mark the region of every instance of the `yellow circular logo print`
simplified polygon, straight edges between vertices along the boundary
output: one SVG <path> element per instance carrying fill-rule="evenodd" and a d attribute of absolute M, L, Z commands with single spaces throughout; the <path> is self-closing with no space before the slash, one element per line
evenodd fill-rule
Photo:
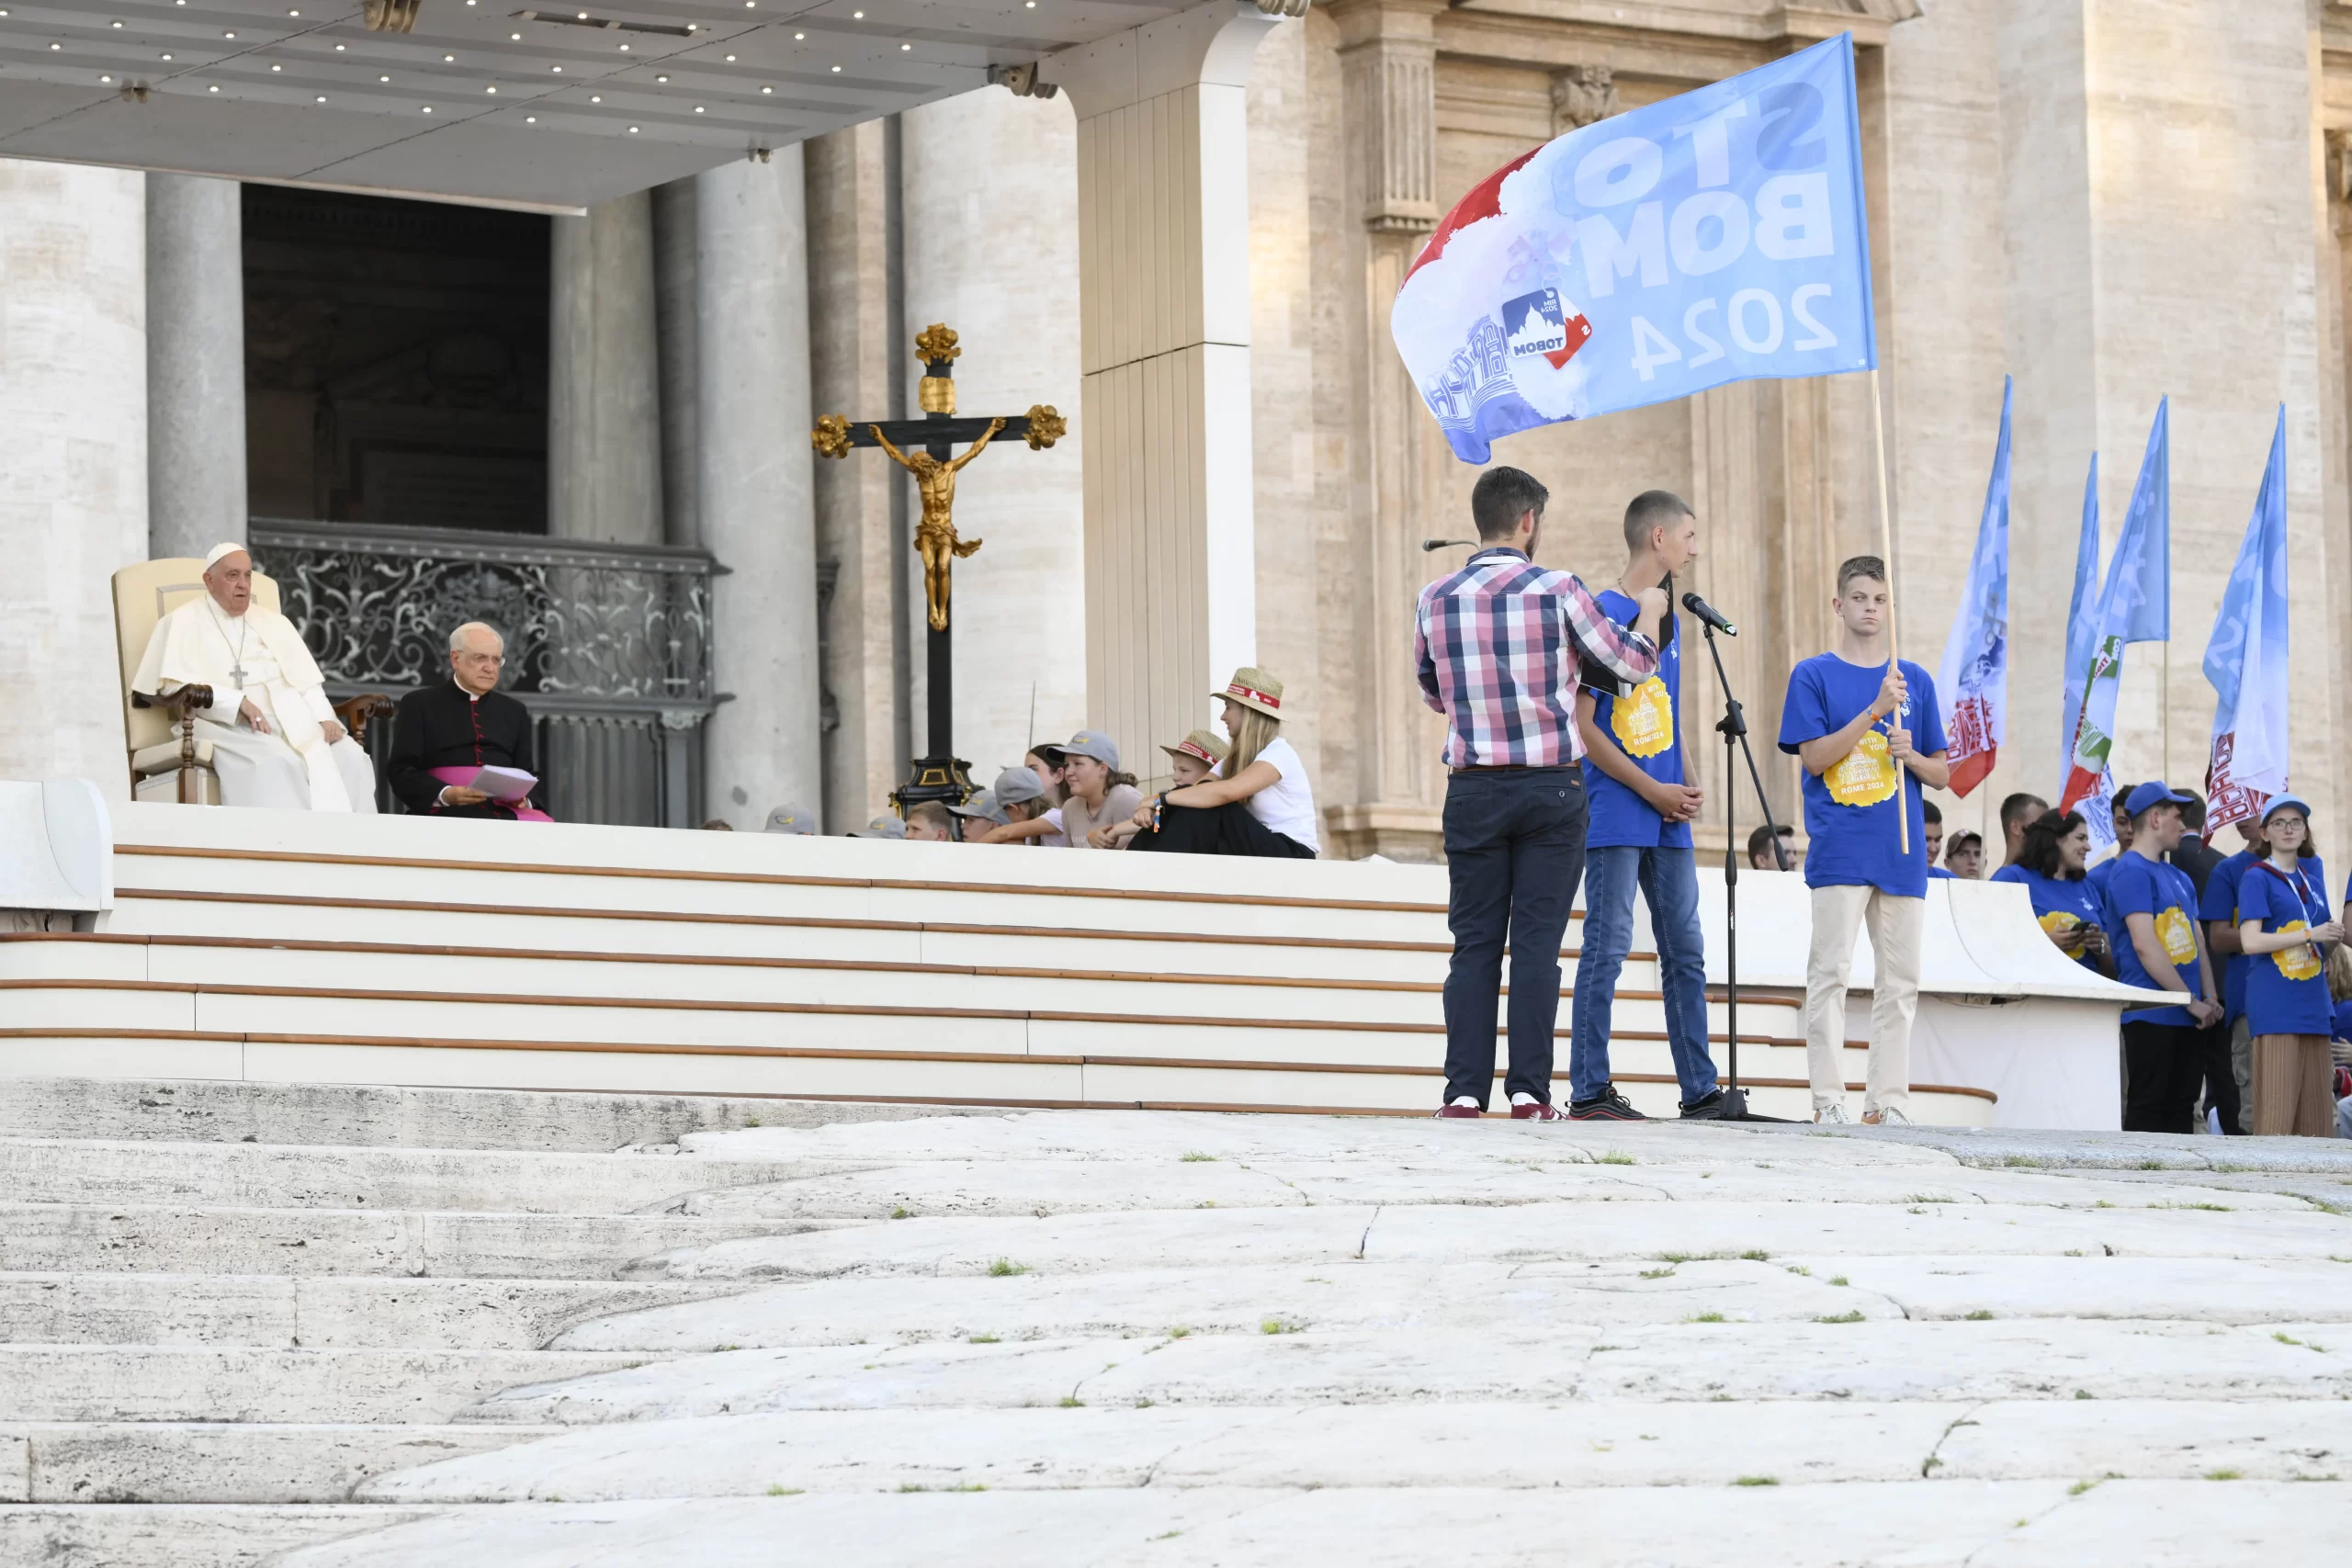
<path fill-rule="evenodd" d="M 2192 924 L 2177 905 L 2162 910 L 2154 920 L 2155 931 L 2172 963 L 2177 965 L 2190 964 L 2196 960 L 2198 952 Z"/>
<path fill-rule="evenodd" d="M 2055 940 L 2060 952 L 2069 958 L 2080 958 L 2085 952 L 2084 922 L 2073 913 L 2062 910 L 2053 910 L 2040 917 L 2039 925 Z"/>
<path fill-rule="evenodd" d="M 2323 964 L 2314 948 L 2307 942 L 2295 947 L 2276 952 L 2270 957 L 2282 976 L 2290 980 L 2307 980 L 2323 974 Z M 2280 924 L 2278 929 L 2281 933 L 2308 930 L 2307 921 L 2296 920 Z"/>
<path fill-rule="evenodd" d="M 1823 774 L 1823 781 L 1834 802 L 1849 807 L 1868 807 L 1891 799 L 1896 789 L 1896 774 L 1884 733 L 1874 728 L 1866 730 L 1852 750 Z"/>
<path fill-rule="evenodd" d="M 1629 758 L 1649 758 L 1668 750 L 1674 744 L 1673 706 L 1664 680 L 1653 675 L 1637 687 L 1633 694 L 1613 703 L 1610 724 L 1613 738 Z"/>

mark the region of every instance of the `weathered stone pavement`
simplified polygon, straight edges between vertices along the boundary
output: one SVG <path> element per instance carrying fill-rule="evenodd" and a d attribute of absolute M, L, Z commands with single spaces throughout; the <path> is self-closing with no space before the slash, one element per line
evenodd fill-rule
<path fill-rule="evenodd" d="M 291 1553 L 299 1568 L 578 1568 L 617 1563 L 1098 1564 L 1871 1564 L 1985 1568 L 2337 1563 L 2352 1536 L 2352 1146 L 2316 1142 L 1660 1125 L 1609 1127 L 1091 1112 L 862 1122 L 686 1134 L 680 1157 L 727 1176 L 679 1203 L 617 1279 L 671 1297 L 573 1323 L 538 1348 L 612 1369 L 504 1391 L 456 1414 L 456 1425 L 515 1436 L 361 1483 L 351 1500 L 407 1522 Z M 231 1203 L 283 1175 L 265 1164 L 182 1202 Z"/>

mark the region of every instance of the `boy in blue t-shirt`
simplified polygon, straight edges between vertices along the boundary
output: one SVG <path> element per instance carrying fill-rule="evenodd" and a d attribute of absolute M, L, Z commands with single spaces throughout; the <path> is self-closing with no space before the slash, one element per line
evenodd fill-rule
<path fill-rule="evenodd" d="M 1878 558 L 1863 555 L 1840 564 L 1833 609 L 1840 626 L 1836 650 L 1806 659 L 1792 670 L 1783 707 L 1780 748 L 1800 757 L 1806 829 L 1812 843 L 1804 868 L 1813 901 L 1805 1010 L 1809 1075 L 1816 1122 L 1844 1122 L 1845 1002 L 1857 927 L 1868 923 L 1875 957 L 1871 1030 L 1862 1120 L 1869 1123 L 1907 1124 L 1909 1038 L 1916 1007 L 1928 865 L 1920 785 L 1942 788 L 1948 784 L 1947 745 L 1932 676 L 1914 662 L 1888 660 L 1886 633 L 1891 606 L 1885 566 Z"/>
<path fill-rule="evenodd" d="M 2163 860 L 2185 831 L 2179 807 L 2189 798 L 2156 780 L 2133 787 L 2123 802 L 2132 828 L 2132 848 L 2117 857 L 2105 890 L 2106 923 L 2122 984 L 2183 995 L 2184 1003 L 2127 1010 L 2120 1014 L 2128 1083 L 2123 1130 L 2184 1134 L 2193 1131 L 2193 1106 L 2204 1076 L 2199 1032 L 2220 1020 L 2208 950 L 2196 919 L 2199 897 L 2188 874 Z"/>
<path fill-rule="evenodd" d="M 2253 1107 L 2251 1035 L 2245 1016 L 2246 959 L 2239 943 L 2237 903 L 2238 886 L 2247 867 L 2268 855 L 2268 847 L 2257 822 L 2245 818 L 2235 825 L 2245 847 L 2216 863 L 2199 894 L 2199 919 L 2204 923 L 2210 957 L 2221 969 L 2220 982 L 2238 1112 L 2234 1124 L 2224 1123 L 2225 1133 L 2251 1134 Z"/>
<path fill-rule="evenodd" d="M 1638 886 L 1649 908 L 1683 1119 L 1735 1119 L 1745 1111 L 1744 1099 L 1721 1090 L 1709 1050 L 1708 1014 L 1691 823 L 1702 807 L 1701 789 L 1686 783 L 1679 698 L 1682 646 L 1670 611 L 1661 624 L 1658 672 L 1633 688 L 1584 684 L 1576 695 L 1589 816 L 1584 880 L 1586 912 L 1572 1002 L 1571 1119 L 1622 1121 L 1645 1119 L 1611 1083 L 1609 1047 L 1614 987 L 1631 945 L 1634 897 Z M 1600 610 L 1619 625 L 1631 626 L 1641 610 L 1633 594 L 1659 586 L 1698 555 L 1698 524 L 1688 503 L 1668 491 L 1652 490 L 1630 503 L 1623 524 L 1630 561 L 1614 586 L 1596 595 Z"/>

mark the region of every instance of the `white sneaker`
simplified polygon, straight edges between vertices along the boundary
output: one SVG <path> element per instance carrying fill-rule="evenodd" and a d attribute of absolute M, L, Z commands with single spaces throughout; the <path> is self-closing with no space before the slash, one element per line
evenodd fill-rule
<path fill-rule="evenodd" d="M 1842 1104 L 1833 1104 L 1816 1108 L 1815 1120 L 1817 1124 L 1838 1125 L 1850 1124 Z"/>
<path fill-rule="evenodd" d="M 1899 1108 L 1888 1106 L 1873 1111 L 1866 1111 L 1862 1119 L 1865 1124 L 1886 1126 L 1908 1126 L 1913 1124 L 1910 1118 Z"/>

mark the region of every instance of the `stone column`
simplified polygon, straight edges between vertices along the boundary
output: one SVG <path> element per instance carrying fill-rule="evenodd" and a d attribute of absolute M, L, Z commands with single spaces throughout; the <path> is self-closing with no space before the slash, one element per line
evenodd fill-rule
<path fill-rule="evenodd" d="M 585 216 L 552 219 L 548 410 L 548 532 L 553 536 L 608 543 L 658 544 L 663 541 L 662 456 L 652 199 L 640 192 L 591 208 Z"/>
<path fill-rule="evenodd" d="M 811 468 L 808 276 L 802 151 L 797 143 L 760 161 L 730 163 L 696 177 L 696 279 L 700 454 L 699 504 L 703 544 L 730 573 L 716 585 L 716 682 L 729 694 L 707 726 L 705 802 L 707 813 L 756 830 L 773 807 L 788 801 L 822 810 L 819 705 L 820 681 Z"/>
<path fill-rule="evenodd" d="M 0 502 L 0 551 L 12 565 L 0 578 L 0 670 L 39 672 L 27 699 L 0 705 L 0 778 L 27 780 L 74 774 L 92 780 L 112 800 L 129 798 L 120 672 L 111 595 L 111 573 L 149 555 L 144 177 L 137 173 L 60 164 L 0 160 L 0 429 L 8 432 L 4 504 Z"/>
<path fill-rule="evenodd" d="M 1208 691 L 1255 653 L 1246 86 L 1256 45 L 1274 21 L 1236 0 L 1209 0 L 1181 13 L 1052 58 L 1046 74 L 1069 93 L 1078 120 L 1080 355 L 1085 388 L 1078 430 L 1084 439 L 1089 713 L 1130 750 L 1205 722 Z"/>
<path fill-rule="evenodd" d="M 248 509 L 241 187 L 236 181 L 160 174 L 148 177 L 146 208 L 147 375 L 149 548 L 153 557 L 202 557 L 215 543 L 246 538 Z"/>
<path fill-rule="evenodd" d="M 820 559 L 831 566 L 833 582 L 822 606 L 824 687 L 831 700 L 825 739 L 829 831 L 861 827 L 904 779 L 910 752 L 901 750 L 907 695 L 901 688 L 910 635 L 893 496 L 907 482 L 901 470 L 876 451 L 815 465 L 816 527 Z M 896 182 L 890 122 L 877 119 L 810 140 L 805 149 L 808 211 L 812 381 L 817 409 L 867 419 L 893 417 L 904 358 L 893 346 L 893 294 L 899 255 L 891 220 Z M 969 579 L 968 565 L 958 569 L 959 586 Z"/>
<path fill-rule="evenodd" d="M 1432 573 L 1418 542 L 1439 528 L 1438 470 L 1449 460 L 1416 386 L 1391 344 L 1388 310 L 1408 269 L 1441 215 L 1436 197 L 1435 20 L 1445 9 L 1442 0 L 1344 0 L 1329 8 L 1340 32 L 1351 277 L 1360 278 L 1363 305 L 1354 511 L 1363 530 L 1358 541 L 1370 580 L 1358 658 L 1363 671 L 1359 728 L 1365 740 L 1352 798 L 1336 795 L 1329 813 L 1342 852 L 1424 861 L 1441 858 L 1442 721 L 1424 706 L 1410 668 L 1411 616 L 1418 591 Z"/>
<path fill-rule="evenodd" d="M 942 321 L 961 334 L 954 386 L 964 414 L 1017 414 L 1043 403 L 1073 416 L 1101 377 L 1081 378 L 1080 313 L 1069 308 L 1081 254 L 1079 127 L 1067 97 L 1020 96 L 995 86 L 912 109 L 902 116 L 906 321 L 914 332 Z M 1088 721 L 1091 605 L 1085 473 L 1097 442 L 1096 425 L 1070 416 L 1070 431 L 1052 450 L 1031 451 L 1020 443 L 994 446 L 960 476 L 956 514 L 959 535 L 987 545 L 954 569 L 955 740 L 985 782 L 1031 743 L 1033 692 L 1037 738 L 1066 739 Z M 1184 733 L 1107 725 L 1131 771 L 1148 778 L 1161 756 L 1149 745 Z M 922 367 L 910 350 L 888 365 L 910 403 L 915 400 Z M 927 646 L 924 600 L 919 586 L 909 605 L 917 650 Z M 1246 487 L 1250 470 L 1245 409 L 1241 450 L 1232 457 Z M 927 716 L 928 685 L 918 680 L 915 716 Z"/>

